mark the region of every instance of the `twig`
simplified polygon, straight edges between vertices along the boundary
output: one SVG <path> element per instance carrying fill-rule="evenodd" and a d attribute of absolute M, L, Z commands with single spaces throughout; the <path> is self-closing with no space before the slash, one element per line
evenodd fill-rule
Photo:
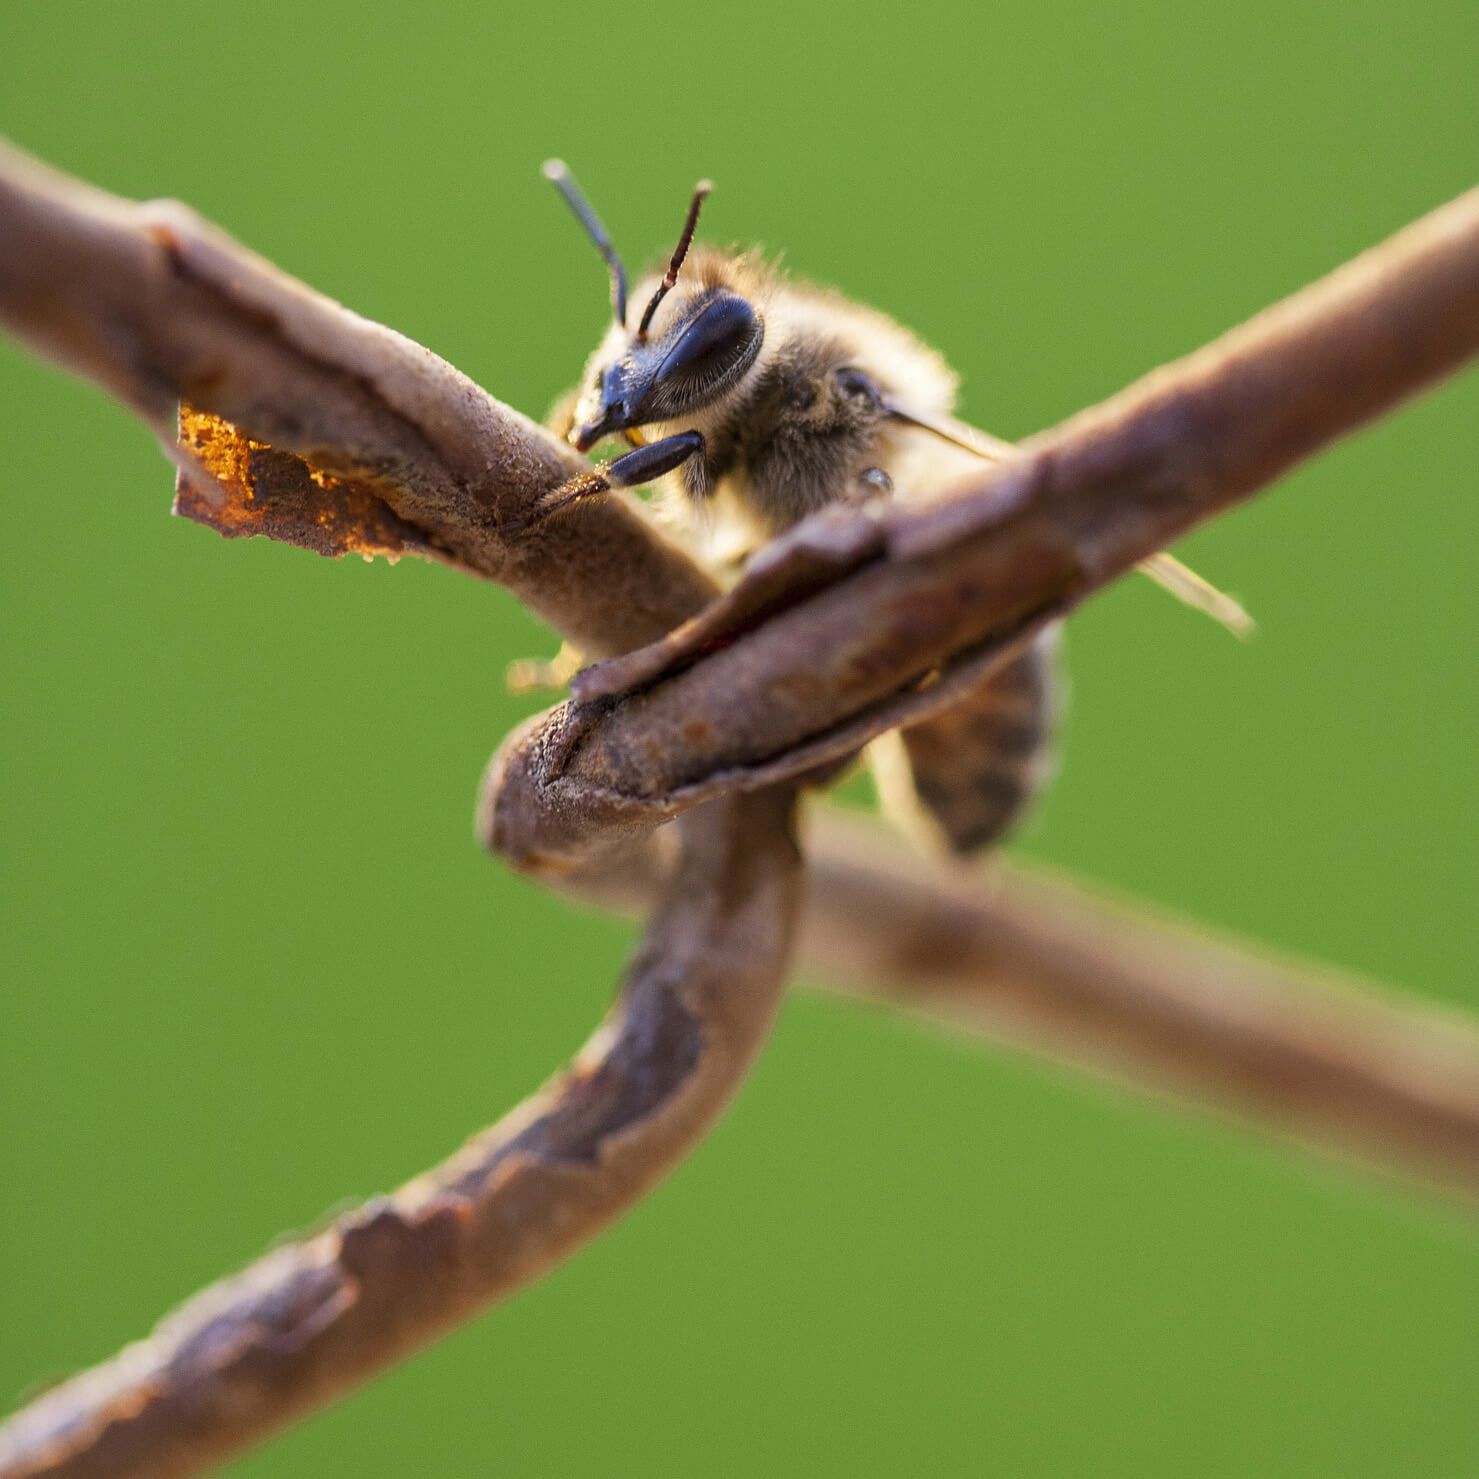
<path fill-rule="evenodd" d="M 0 1431 L 0 1474 L 159 1478 L 200 1473 L 367 1378 L 541 1273 L 602 1229 L 686 1154 L 726 1104 L 764 1038 L 784 979 L 800 866 L 787 832 L 789 796 L 774 790 L 762 798 L 737 798 L 694 813 L 684 835 L 684 856 L 629 969 L 616 1010 L 565 1073 L 434 1171 L 342 1218 L 310 1241 L 288 1245 L 197 1296 L 137 1346 L 39 1399 Z"/>
<path fill-rule="evenodd" d="M 568 1072 L 430 1175 L 205 1292 L 118 1358 L 49 1393 L 0 1429 L 0 1475 L 175 1476 L 212 1467 L 533 1277 L 606 1225 L 688 1151 L 739 1085 L 770 1019 L 785 971 L 799 872 L 789 825 L 789 787 L 696 811 L 676 870 L 608 1019 Z M 224 499 L 184 480 L 181 497 L 226 533 L 260 529 L 333 554 L 387 542 L 505 583 L 589 652 L 655 639 L 713 595 L 712 581 L 614 499 L 511 545 L 500 533 L 569 473 L 569 458 L 554 440 L 412 343 L 319 297 L 171 206 L 134 206 L 68 181 L 7 150 L 0 153 L 0 317 L 31 343 L 118 394 L 161 434 L 178 398 L 239 422 L 244 432 L 200 412 L 183 417 L 187 458 L 202 480 L 222 478 Z"/>
<path fill-rule="evenodd" d="M 631 831 L 659 824 L 708 796 L 797 776 L 846 756 L 877 734 L 945 707 L 1038 630 L 1196 524 L 1248 497 L 1300 460 L 1479 353 L 1479 196 L 1476 189 L 1198 352 L 1022 446 L 1022 455 L 928 506 L 894 506 L 878 520 L 841 508 L 806 523 L 771 551 L 764 567 L 716 608 L 648 650 L 613 660 L 576 678 L 574 702 L 558 707 L 528 740 L 509 743 L 493 773 L 502 789 L 484 811 L 489 844 L 527 867 L 558 862 L 596 817 Z M 776 571 L 792 566 L 806 577 L 788 601 L 777 598 Z"/>
<path fill-rule="evenodd" d="M 716 591 L 712 580 L 618 498 L 581 508 L 514 541 L 500 531 L 525 520 L 540 495 L 586 465 L 573 451 L 421 346 L 319 295 L 172 202 L 132 203 L 70 180 L 0 143 L 0 322 L 38 351 L 117 396 L 172 445 L 178 403 L 197 407 L 239 427 L 241 463 L 226 517 L 186 490 L 184 510 L 232 533 L 268 532 L 329 554 L 362 548 L 352 508 L 334 537 L 316 520 L 342 489 L 383 509 L 405 533 L 405 549 L 501 583 L 588 655 L 619 653 L 657 638 L 701 609 Z M 256 522 L 296 489 L 303 495 L 294 521 Z M 214 474 L 231 448 L 193 448 Z"/>
<path fill-rule="evenodd" d="M 729 790 L 781 783 L 950 694 L 951 686 L 1168 537 L 1267 480 L 1291 461 L 1458 362 L 1478 338 L 1479 201 L 1458 202 L 1216 349 L 1030 447 L 1026 460 L 919 518 L 823 519 L 771 554 L 745 586 L 695 619 L 714 586 L 617 500 L 577 511 L 512 541 L 537 497 L 570 472 L 569 452 L 421 348 L 316 296 L 174 207 L 133 207 L 0 155 L 0 316 L 31 343 L 113 390 L 163 435 L 176 400 L 184 403 L 180 508 L 229 533 L 264 532 L 328 551 L 405 549 L 505 583 L 591 655 L 617 654 L 689 625 L 631 660 L 585 675 L 582 705 L 533 724 L 502 756 L 513 785 L 486 808 L 513 855 L 528 867 L 585 871 L 598 849 L 631 844 L 665 817 Z M 797 871 L 786 785 L 691 811 L 680 859 L 610 1022 L 569 1074 L 432 1175 L 200 1296 L 139 1347 L 40 1400 L 0 1433 L 0 1474 L 182 1475 L 215 1463 L 466 1317 L 594 1233 L 684 1152 L 733 1091 L 769 1017 L 785 962 Z M 1022 930 L 1019 949 L 1085 994 L 1083 1036 L 1113 1038 L 1114 1012 L 1093 1007 L 1103 979 L 1062 965 L 1064 941 Z M 1226 1082 L 1228 1038 L 1201 1065 L 1185 1053 L 1187 1078 Z"/>
<path fill-rule="evenodd" d="M 1331 971 L 1276 959 L 1267 951 L 1095 895 L 1076 881 L 998 861 L 988 872 L 902 851 L 884 825 L 827 805 L 814 813 L 804 831 L 808 889 L 797 946 L 801 974 L 837 993 L 864 998 L 1103 1076 L 1140 1091 L 1161 1093 L 1265 1131 L 1469 1198 L 1479 1197 L 1479 1025 L 1471 1017 Z M 560 889 L 588 904 L 631 915 L 644 912 L 669 867 L 665 833 L 607 863 L 598 859 L 559 878 Z"/>

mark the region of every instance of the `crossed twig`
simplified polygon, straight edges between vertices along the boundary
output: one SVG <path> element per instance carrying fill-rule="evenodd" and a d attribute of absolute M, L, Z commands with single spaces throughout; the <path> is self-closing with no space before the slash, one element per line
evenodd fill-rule
<path fill-rule="evenodd" d="M 1024 446 L 1020 457 L 929 503 L 883 513 L 827 510 L 766 550 L 735 589 L 721 596 L 709 577 L 617 497 L 529 527 L 536 500 L 582 466 L 572 452 L 421 347 L 316 295 L 173 205 L 127 203 L 0 152 L 0 316 L 22 339 L 125 400 L 152 427 L 180 466 L 177 509 L 230 535 L 262 533 L 329 553 L 413 552 L 504 584 L 598 663 L 573 684 L 572 699 L 512 735 L 491 766 L 479 818 L 484 837 L 510 861 L 585 897 L 651 912 L 615 1008 L 568 1070 L 434 1171 L 198 1295 L 138 1345 L 43 1397 L 0 1430 L 0 1479 L 37 1474 L 170 1476 L 200 1472 L 329 1400 L 546 1269 L 624 1210 L 692 1147 L 732 1095 L 763 1039 L 798 940 L 807 961 L 835 983 L 1009 1035 L 1470 1194 L 1479 1191 L 1479 1036 L 1426 1007 L 1306 976 L 1093 904 L 1068 887 L 1004 871 L 991 892 L 959 873 L 901 861 L 873 827 L 824 816 L 809 837 L 804 871 L 792 834 L 797 789 L 882 731 L 941 709 L 1040 628 L 1183 532 L 1265 486 L 1291 464 L 1454 368 L 1479 349 L 1479 191 L 1463 197 L 1217 342 Z"/>

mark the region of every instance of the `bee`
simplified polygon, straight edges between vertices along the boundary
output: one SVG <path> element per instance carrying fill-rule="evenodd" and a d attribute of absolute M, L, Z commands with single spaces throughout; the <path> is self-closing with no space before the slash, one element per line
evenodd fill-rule
<path fill-rule="evenodd" d="M 580 384 L 552 413 L 550 427 L 582 452 L 619 437 L 630 449 L 546 494 L 535 519 L 611 490 L 656 484 L 665 518 L 710 566 L 725 566 L 829 503 L 927 496 L 1014 449 L 954 418 L 958 379 L 940 354 L 883 313 L 788 276 L 755 252 L 694 245 L 695 231 L 711 183 L 701 181 L 692 194 L 676 247 L 662 269 L 643 276 L 630 303 L 625 269 L 606 229 L 562 162 L 552 159 L 543 169 L 601 253 L 609 271 L 613 321 L 586 365 Z M 917 831 L 921 822 L 957 853 L 970 853 L 998 839 L 1017 820 L 1044 775 L 1055 708 L 1054 632 L 1048 632 L 950 709 L 870 747 L 884 806 Z M 1166 555 L 1150 570 L 1183 597 L 1235 621 L 1223 598 Z"/>

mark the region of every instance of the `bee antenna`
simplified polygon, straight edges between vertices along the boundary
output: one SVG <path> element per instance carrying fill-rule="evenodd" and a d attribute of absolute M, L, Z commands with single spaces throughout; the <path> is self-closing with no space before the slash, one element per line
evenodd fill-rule
<path fill-rule="evenodd" d="M 568 167 L 561 159 L 550 159 L 543 164 L 542 173 L 555 186 L 597 247 L 607 264 L 611 278 L 611 292 L 614 318 L 619 325 L 626 326 L 627 288 L 625 269 L 604 225 L 582 193 Z"/>
<path fill-rule="evenodd" d="M 700 181 L 695 188 L 681 234 L 667 271 L 646 307 L 639 324 L 637 339 L 645 339 L 652 319 L 660 303 L 674 285 L 692 242 L 701 208 L 704 201 L 713 188 L 712 182 L 706 179 Z"/>

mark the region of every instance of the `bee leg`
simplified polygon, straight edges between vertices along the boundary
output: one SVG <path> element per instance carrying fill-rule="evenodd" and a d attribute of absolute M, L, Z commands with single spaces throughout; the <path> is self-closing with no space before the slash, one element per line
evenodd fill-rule
<path fill-rule="evenodd" d="M 652 482 L 674 470 L 695 455 L 702 455 L 705 450 L 705 439 L 701 433 L 691 430 L 677 433 L 637 448 L 615 459 L 605 470 L 613 488 L 629 488 Z"/>
<path fill-rule="evenodd" d="M 555 691 L 563 690 L 577 671 L 586 664 L 583 654 L 568 642 L 562 642 L 557 654 L 550 660 L 524 659 L 511 662 L 506 670 L 505 681 L 509 694 L 520 695 L 546 690 Z"/>
<path fill-rule="evenodd" d="M 706 445 L 702 434 L 696 431 L 684 431 L 640 447 L 573 477 L 546 493 L 536 504 L 528 519 L 502 526 L 506 532 L 515 532 L 534 526 L 553 514 L 575 503 L 615 490 L 635 487 L 652 482 L 670 472 L 695 455 L 702 455 Z"/>

